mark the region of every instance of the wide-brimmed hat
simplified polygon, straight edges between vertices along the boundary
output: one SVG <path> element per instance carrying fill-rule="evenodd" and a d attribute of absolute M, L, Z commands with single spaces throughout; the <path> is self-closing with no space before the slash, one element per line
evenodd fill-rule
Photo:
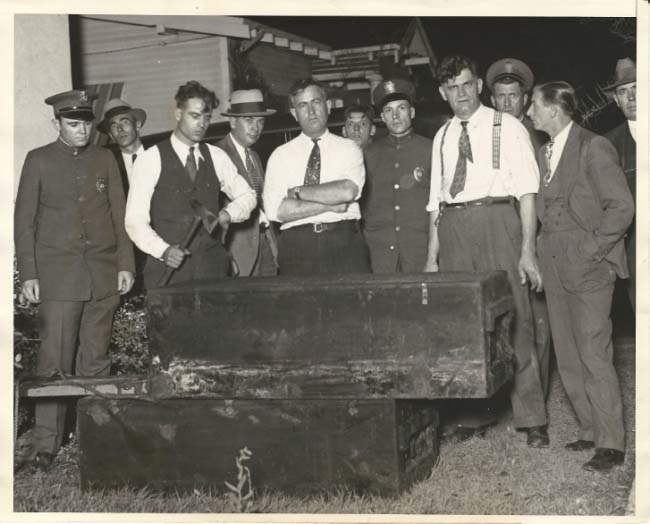
<path fill-rule="evenodd" d="M 117 115 L 128 114 L 132 115 L 143 126 L 147 117 L 145 110 L 138 108 L 134 108 L 129 104 L 123 100 L 118 98 L 115 98 L 108 101 L 105 106 L 102 121 L 97 125 L 97 129 L 101 132 L 107 134 L 109 133 L 110 124 L 110 120 Z"/>
<path fill-rule="evenodd" d="M 493 86 L 496 82 L 502 81 L 515 80 L 520 82 L 525 92 L 531 91 L 534 81 L 534 77 L 530 68 L 523 61 L 513 58 L 503 58 L 493 63 L 488 69 L 486 75 L 486 82 L 492 92 Z"/>
<path fill-rule="evenodd" d="M 409 80 L 402 78 L 392 78 L 378 84 L 374 89 L 372 93 L 372 99 L 380 112 L 385 105 L 392 101 L 405 100 L 412 104 L 415 93 L 415 86 Z"/>
<path fill-rule="evenodd" d="M 89 93 L 83 90 L 72 90 L 60 93 L 51 96 L 45 99 L 45 103 L 52 106 L 55 117 L 64 117 L 66 118 L 90 121 L 94 119 L 93 106 L 93 100 L 97 98 L 96 94 Z"/>
<path fill-rule="evenodd" d="M 256 116 L 269 116 L 276 113 L 275 109 L 266 108 L 261 90 L 257 89 L 252 89 L 248 90 L 237 90 L 232 92 L 229 101 L 230 106 L 227 111 L 221 113 L 221 115 L 231 117 Z"/>
<path fill-rule="evenodd" d="M 630 58 L 624 58 L 617 61 L 614 81 L 602 88 L 605 91 L 613 91 L 618 87 L 625 84 L 636 82 L 636 66 L 634 61 Z"/>

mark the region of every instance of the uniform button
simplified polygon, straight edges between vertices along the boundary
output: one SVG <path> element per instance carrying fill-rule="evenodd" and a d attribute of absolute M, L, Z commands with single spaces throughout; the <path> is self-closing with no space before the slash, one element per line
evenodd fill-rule
<path fill-rule="evenodd" d="M 399 227 L 401 226 L 396 226 L 395 229 L 395 231 L 399 232 L 401 228 Z"/>
<path fill-rule="evenodd" d="M 400 167 L 400 163 L 399 162 L 395 162 L 394 166 L 395 168 L 399 168 Z"/>
<path fill-rule="evenodd" d="M 400 187 L 400 185 L 398 184 L 394 184 L 394 189 L 399 189 Z"/>
<path fill-rule="evenodd" d="M 397 211 L 401 210 L 400 209 L 400 206 L 399 205 L 395 205 L 394 209 Z"/>
<path fill-rule="evenodd" d="M 78 237 L 79 239 L 83 239 L 84 237 L 83 233 L 82 235 L 81 233 Z"/>
<path fill-rule="evenodd" d="M 79 197 L 78 200 L 80 202 L 84 202 L 86 200 L 85 195 L 84 197 L 83 195 Z"/>
<path fill-rule="evenodd" d="M 394 245 L 390 245 L 389 248 L 392 252 L 395 248 L 395 247 Z"/>

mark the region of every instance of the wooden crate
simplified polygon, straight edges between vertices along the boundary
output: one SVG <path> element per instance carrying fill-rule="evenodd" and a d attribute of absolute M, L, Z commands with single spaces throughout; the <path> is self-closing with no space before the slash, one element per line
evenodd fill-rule
<path fill-rule="evenodd" d="M 430 474 L 438 456 L 437 432 L 438 412 L 433 401 L 387 400 L 194 400 L 186 399 L 151 401 L 128 399 L 107 399 L 88 397 L 78 402 L 79 463 L 82 488 L 111 488 L 125 485 L 185 491 L 196 488 L 225 489 L 224 480 L 236 485 L 237 471 L 235 460 L 241 448 L 248 447 L 253 457 L 247 462 L 255 489 L 286 490 L 293 494 L 343 487 L 362 492 L 374 492 L 385 495 L 396 494 Z"/>
<path fill-rule="evenodd" d="M 154 381 L 152 393 L 160 397 L 197 396 L 230 398 L 488 398 L 512 377 L 513 356 L 509 341 L 513 302 L 505 272 L 477 273 L 450 272 L 401 275 L 347 275 L 308 277 L 283 277 L 206 281 L 148 291 L 149 336 L 152 353 L 160 359 L 162 373 Z"/>

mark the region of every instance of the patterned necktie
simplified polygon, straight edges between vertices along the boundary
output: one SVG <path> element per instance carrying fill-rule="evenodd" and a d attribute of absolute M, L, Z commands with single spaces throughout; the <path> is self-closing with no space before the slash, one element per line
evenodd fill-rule
<path fill-rule="evenodd" d="M 459 139 L 458 146 L 459 152 L 453 180 L 449 190 L 452 197 L 453 198 L 464 189 L 467 170 L 467 160 L 473 162 L 473 159 L 469 137 L 467 130 L 468 121 L 461 121 L 462 130 Z"/>
<path fill-rule="evenodd" d="M 318 139 L 311 139 L 314 143 L 307 165 L 304 180 L 304 185 L 314 185 L 320 183 L 320 175 L 321 163 L 320 150 L 318 144 Z"/>
<path fill-rule="evenodd" d="M 551 164 L 552 150 L 554 143 L 552 138 L 547 144 L 545 154 L 547 169 L 543 179 L 543 183 L 546 188 L 550 184 L 552 173 Z"/>
<path fill-rule="evenodd" d="M 185 167 L 187 172 L 190 177 L 191 181 L 194 182 L 196 178 L 197 172 L 197 168 L 196 161 L 194 155 L 194 147 L 190 147 Z"/>
<path fill-rule="evenodd" d="M 254 162 L 249 148 L 245 148 L 246 164 L 246 169 L 253 183 L 253 188 L 257 194 L 258 200 L 261 200 L 263 190 L 263 186 L 264 182 L 255 162 Z"/>
<path fill-rule="evenodd" d="M 134 164 L 136 160 L 138 155 L 136 154 L 132 154 L 131 157 L 132 161 L 132 165 Z"/>

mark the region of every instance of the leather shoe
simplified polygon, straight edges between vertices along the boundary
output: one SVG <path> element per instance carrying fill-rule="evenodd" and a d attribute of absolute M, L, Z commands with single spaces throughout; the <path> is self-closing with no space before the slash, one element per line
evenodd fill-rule
<path fill-rule="evenodd" d="M 54 454 L 47 452 L 38 452 L 32 461 L 32 466 L 36 469 L 42 471 L 47 471 L 50 469 L 55 458 Z"/>
<path fill-rule="evenodd" d="M 527 446 L 534 448 L 543 448 L 549 446 L 550 442 L 548 435 L 546 426 L 535 426 L 526 428 L 527 434 Z"/>
<path fill-rule="evenodd" d="M 594 448 L 594 442 L 587 440 L 580 439 L 573 442 L 571 442 L 565 445 L 565 449 L 572 451 L 581 451 Z"/>
<path fill-rule="evenodd" d="M 606 472 L 610 470 L 615 466 L 622 464 L 624 460 L 624 454 L 622 451 L 609 448 L 596 448 L 595 455 L 586 463 L 582 466 L 584 470 L 600 472 Z"/>

